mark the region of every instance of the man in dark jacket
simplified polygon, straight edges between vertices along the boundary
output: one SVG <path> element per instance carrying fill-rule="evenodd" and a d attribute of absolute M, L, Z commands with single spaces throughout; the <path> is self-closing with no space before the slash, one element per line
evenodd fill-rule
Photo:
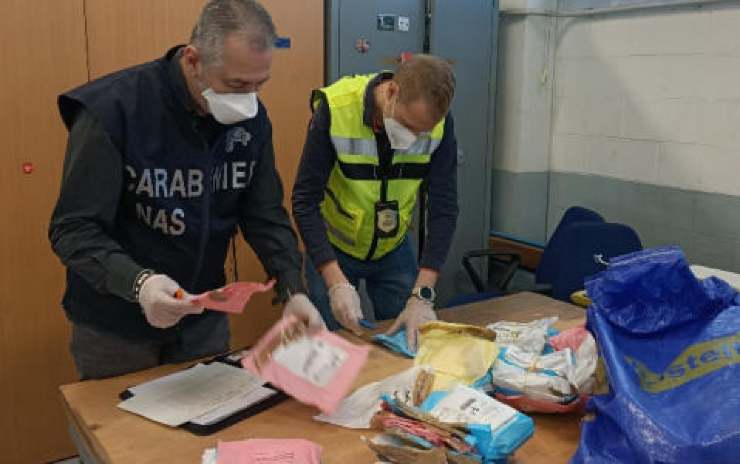
<path fill-rule="evenodd" d="M 267 11 L 254 0 L 211 0 L 204 8 L 187 46 L 174 47 L 162 58 L 100 78 L 60 96 L 59 107 L 69 135 L 60 194 L 51 220 L 49 235 L 53 249 L 67 267 L 67 289 L 62 303 L 73 325 L 71 350 L 82 379 L 101 378 L 172 362 L 179 362 L 228 350 L 229 332 L 227 316 L 189 303 L 187 296 L 223 286 L 225 280 L 223 267 L 230 238 L 238 226 L 271 277 L 277 278 L 277 293 L 286 310 L 316 328 L 323 325 L 320 315 L 305 295 L 301 277 L 302 261 L 286 210 L 282 207 L 283 189 L 275 167 L 271 124 L 265 108 L 257 98 L 257 91 L 269 79 L 275 28 Z M 185 299 L 174 296 L 182 286 Z"/>

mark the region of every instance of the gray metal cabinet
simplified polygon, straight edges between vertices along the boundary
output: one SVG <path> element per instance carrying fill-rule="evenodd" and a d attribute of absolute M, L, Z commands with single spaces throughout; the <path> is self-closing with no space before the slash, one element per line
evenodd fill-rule
<path fill-rule="evenodd" d="M 448 59 L 453 63 L 457 80 L 457 89 L 452 109 L 458 142 L 458 188 L 460 212 L 456 233 L 438 288 L 441 307 L 454 294 L 473 291 L 461 266 L 461 258 L 465 250 L 487 247 L 490 228 L 490 184 L 492 164 L 498 15 L 498 1 L 491 0 L 326 0 L 326 44 L 327 84 L 345 75 L 374 72 L 393 67 L 402 52 L 426 52 Z"/>

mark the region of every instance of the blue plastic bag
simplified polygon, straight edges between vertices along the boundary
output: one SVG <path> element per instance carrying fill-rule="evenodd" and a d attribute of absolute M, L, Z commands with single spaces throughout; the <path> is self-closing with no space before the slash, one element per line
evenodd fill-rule
<path fill-rule="evenodd" d="M 584 421 L 580 444 L 572 463 L 740 463 L 740 307 L 737 292 L 717 277 L 699 281 L 692 274 L 679 248 L 671 247 L 643 251 L 613 259 L 607 270 L 587 281 L 586 290 L 593 303 L 588 310 L 587 327 L 593 333 L 604 361 L 609 387 L 608 394 L 593 396 L 588 405 L 595 417 Z"/>

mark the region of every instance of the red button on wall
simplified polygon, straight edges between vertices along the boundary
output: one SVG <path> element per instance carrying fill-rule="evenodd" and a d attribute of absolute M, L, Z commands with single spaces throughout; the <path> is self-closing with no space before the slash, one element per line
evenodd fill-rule
<path fill-rule="evenodd" d="M 25 174 L 30 174 L 32 173 L 34 168 L 32 163 L 30 162 L 26 162 L 22 164 L 22 169 Z"/>
<path fill-rule="evenodd" d="M 400 55 L 400 62 L 403 63 L 407 62 L 408 61 L 413 57 L 413 53 L 411 52 L 402 52 Z"/>

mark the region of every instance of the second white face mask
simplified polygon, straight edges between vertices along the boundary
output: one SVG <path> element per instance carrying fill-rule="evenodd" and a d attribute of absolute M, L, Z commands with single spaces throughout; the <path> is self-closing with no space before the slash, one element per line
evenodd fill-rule
<path fill-rule="evenodd" d="M 417 136 L 412 132 L 393 118 L 384 118 L 384 124 L 391 146 L 395 150 L 407 150 L 417 140 Z"/>
<path fill-rule="evenodd" d="M 389 140 L 392 149 L 397 150 L 406 150 L 417 140 L 417 136 L 411 131 L 392 117 L 395 109 L 395 100 L 393 103 L 393 109 L 390 117 L 384 117 L 383 119 L 385 130 Z"/>
<path fill-rule="evenodd" d="M 201 93 L 208 105 L 208 110 L 219 123 L 228 125 L 254 118 L 258 112 L 258 101 L 256 92 L 248 93 L 217 93 L 210 88 L 208 88 Z"/>

